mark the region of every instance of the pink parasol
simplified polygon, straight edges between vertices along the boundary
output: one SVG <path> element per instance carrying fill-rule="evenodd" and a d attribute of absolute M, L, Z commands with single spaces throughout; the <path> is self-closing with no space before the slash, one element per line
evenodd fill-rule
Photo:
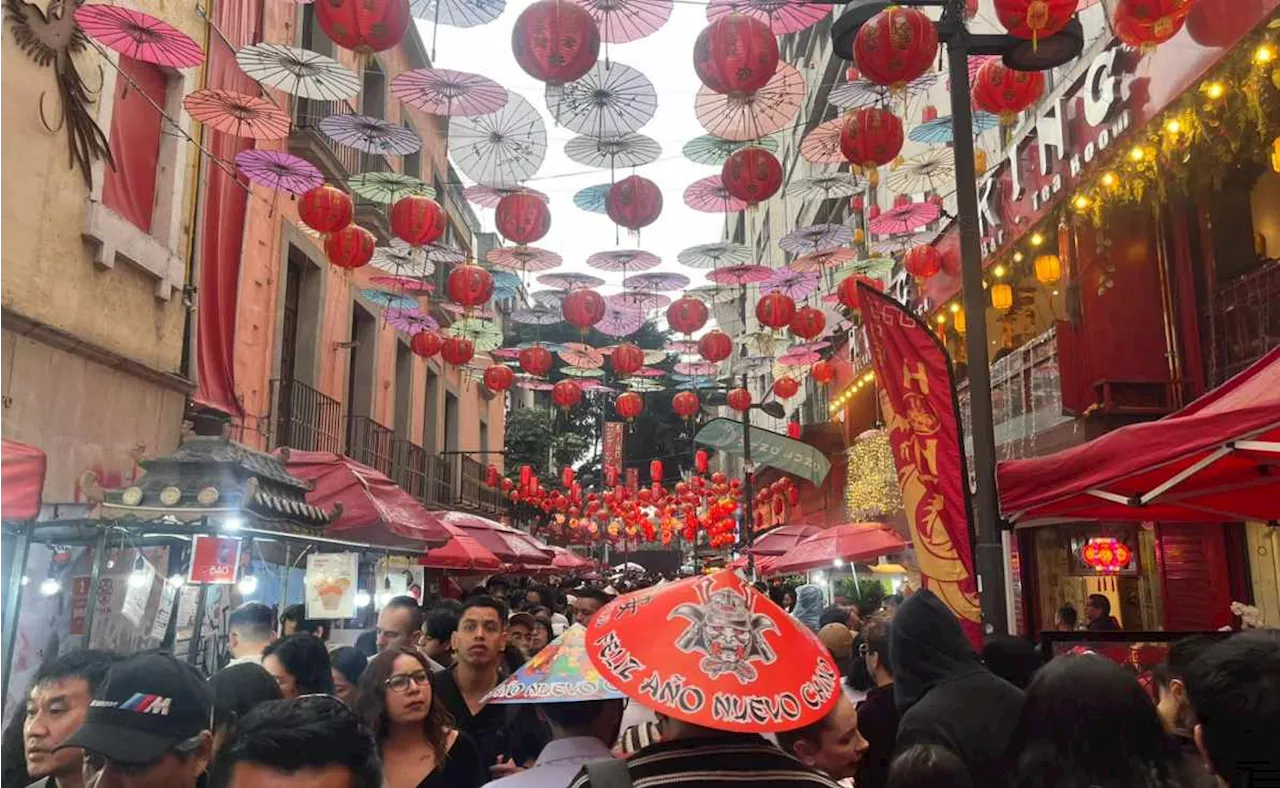
<path fill-rule="evenodd" d="M 632 276 L 623 281 L 623 286 L 629 289 L 651 292 L 668 292 L 682 289 L 690 284 L 690 279 L 683 274 L 668 272 L 648 272 Z"/>
<path fill-rule="evenodd" d="M 490 251 L 487 256 L 487 261 L 497 266 L 522 272 L 526 274 L 550 270 L 556 268 L 562 264 L 563 258 L 558 254 L 549 250 L 530 246 L 496 248 Z"/>
<path fill-rule="evenodd" d="M 807 29 L 827 17 L 830 12 L 829 4 L 792 0 L 711 0 L 706 9 L 707 18 L 712 21 L 730 13 L 740 13 L 768 24 L 775 35 L 782 35 Z"/>
<path fill-rule="evenodd" d="M 379 287 L 398 291 L 404 294 L 413 296 L 428 295 L 434 292 L 435 288 L 434 284 L 412 276 L 379 275 L 371 277 L 370 283 Z"/>
<path fill-rule="evenodd" d="M 387 324 L 400 331 L 413 335 L 425 330 L 435 330 L 439 328 L 437 321 L 428 314 L 418 309 L 393 309 L 384 310 L 384 318 Z"/>
<path fill-rule="evenodd" d="M 684 191 L 684 200 L 687 205 L 695 210 L 708 213 L 726 213 L 744 211 L 748 206 L 747 202 L 731 196 L 724 185 L 721 175 L 717 174 L 700 179 L 689 186 Z"/>
<path fill-rule="evenodd" d="M 743 264 L 721 268 L 708 272 L 707 279 L 716 284 L 727 286 L 743 286 L 768 280 L 773 275 L 773 270 L 767 266 L 750 264 Z"/>
<path fill-rule="evenodd" d="M 784 351 L 784 355 L 818 352 L 831 346 L 831 342 L 827 340 L 818 340 L 813 342 L 798 343 L 791 346 Z"/>
<path fill-rule="evenodd" d="M 594 327 L 599 331 L 608 335 L 618 337 L 627 336 L 637 331 L 645 322 L 644 312 L 624 309 L 611 305 L 607 305 L 604 318 Z"/>
<path fill-rule="evenodd" d="M 671 353 L 682 355 L 693 355 L 699 353 L 699 344 L 697 340 L 670 340 L 664 344 L 664 349 Z"/>
<path fill-rule="evenodd" d="M 259 149 L 251 149 L 239 152 L 235 158 L 239 171 L 255 184 L 276 190 L 284 191 L 294 194 L 301 194 L 324 183 L 324 177 L 315 166 L 305 160 L 282 151 Z"/>
<path fill-rule="evenodd" d="M 577 289 L 602 287 L 606 280 L 591 275 L 567 272 L 555 274 L 544 274 L 537 277 L 538 283 L 549 287 L 571 291 Z"/>
<path fill-rule="evenodd" d="M 774 75 L 766 85 L 754 93 L 742 95 L 717 94 L 704 86 L 699 89 L 695 102 L 695 111 L 700 124 L 712 135 L 733 141 L 752 140 L 778 131 L 789 126 L 796 118 L 804 102 L 805 90 L 804 78 L 795 67 L 785 62 L 780 62 Z"/>
<path fill-rule="evenodd" d="M 637 272 L 643 271 L 656 267 L 661 263 L 661 259 L 656 255 L 646 251 L 638 250 L 611 250 L 592 254 L 586 259 L 587 264 L 595 269 L 607 272 L 621 272 L 625 275 L 628 271 Z"/>
<path fill-rule="evenodd" d="M 276 140 L 288 137 L 290 130 L 290 118 L 284 111 L 265 99 L 233 91 L 216 89 L 201 89 L 184 96 L 183 105 L 191 118 L 213 130 L 239 137 L 266 140 Z"/>
<path fill-rule="evenodd" d="M 845 160 L 840 145 L 840 138 L 845 118 L 838 117 L 821 123 L 803 136 L 800 145 L 800 156 L 811 163 L 824 164 L 843 164 Z"/>
<path fill-rule="evenodd" d="M 579 369 L 598 369 L 604 366 L 604 354 L 599 350 L 588 344 L 571 342 L 563 344 L 563 349 L 558 353 L 559 357 L 572 367 Z"/>
<path fill-rule="evenodd" d="M 650 35 L 658 30 L 668 21 L 673 9 L 673 0 L 576 0 L 595 20 L 599 29 L 602 42 L 616 44 L 627 43 Z"/>
<path fill-rule="evenodd" d="M 85 33 L 101 44 L 134 59 L 169 68 L 187 68 L 201 65 L 205 60 L 205 53 L 196 41 L 170 24 L 140 11 L 114 5 L 94 4 L 79 7 L 75 12 L 75 21 Z"/>
<path fill-rule="evenodd" d="M 438 304 L 440 308 L 453 314 L 466 316 L 483 319 L 495 319 L 496 317 L 494 310 L 486 306 L 473 306 L 469 307 L 454 303 L 450 301 L 446 301 Z"/>
<path fill-rule="evenodd" d="M 938 219 L 941 214 L 941 208 L 935 202 L 915 202 L 908 199 L 899 201 L 893 208 L 885 211 L 879 216 L 869 221 L 868 228 L 877 235 L 895 235 L 915 232 L 922 229 L 932 222 Z"/>
<path fill-rule="evenodd" d="M 337 143 L 370 154 L 405 156 L 419 151 L 423 145 L 421 139 L 413 129 L 378 117 L 347 113 L 326 116 L 320 120 L 318 127 L 324 134 Z"/>
<path fill-rule="evenodd" d="M 440 116 L 471 116 L 488 114 L 500 109 L 510 100 L 507 90 L 489 78 L 476 74 L 448 69 L 432 68 L 420 68 L 397 74 L 390 82 L 390 92 L 393 97 L 421 111 Z"/>
<path fill-rule="evenodd" d="M 490 351 L 489 355 L 496 359 L 517 359 L 520 353 L 520 348 L 500 348 Z"/>
<path fill-rule="evenodd" d="M 536 391 L 549 391 L 554 388 L 553 384 L 549 382 L 539 380 L 535 378 L 527 378 L 521 377 L 517 379 L 516 385 L 521 388 Z"/>
<path fill-rule="evenodd" d="M 794 271 L 819 271 L 848 263 L 855 259 L 855 252 L 850 247 L 839 247 L 818 252 L 796 258 L 788 267 Z"/>
<path fill-rule="evenodd" d="M 793 254 L 806 255 L 828 250 L 850 244 L 852 240 L 852 229 L 836 224 L 817 224 L 795 230 L 785 236 L 779 241 L 779 245 L 783 250 Z"/>
<path fill-rule="evenodd" d="M 715 376 L 719 373 L 720 365 L 716 363 L 704 362 L 680 362 L 673 367 L 674 371 L 679 374 L 701 377 Z"/>
<path fill-rule="evenodd" d="M 815 352 L 787 352 L 777 358 L 777 363 L 787 366 L 804 366 L 813 364 L 820 360 L 821 356 Z"/>
<path fill-rule="evenodd" d="M 477 205 L 488 208 L 496 208 L 503 197 L 517 193 L 527 193 L 537 198 L 544 203 L 549 203 L 549 198 L 545 193 L 525 187 L 516 185 L 507 186 L 503 185 L 487 185 L 479 184 L 468 187 L 463 190 L 464 197 Z"/>
<path fill-rule="evenodd" d="M 807 297 L 818 289 L 820 276 L 817 272 L 800 272 L 785 268 L 774 271 L 770 278 L 759 285 L 761 294 L 780 293 L 798 301 Z"/>
<path fill-rule="evenodd" d="M 939 78 L 941 72 L 928 72 L 914 80 L 895 92 L 894 88 L 880 85 L 863 78 L 856 79 L 835 87 L 830 91 L 828 99 L 831 104 L 842 109 L 851 110 L 886 105 L 886 100 L 901 95 L 906 99 L 923 94 L 933 87 Z"/>
<path fill-rule="evenodd" d="M 632 377 L 654 378 L 663 377 L 667 374 L 665 371 L 651 367 L 643 367 L 632 374 Z"/>
<path fill-rule="evenodd" d="M 617 307 L 629 310 L 648 311 L 665 308 L 672 303 L 672 299 L 665 295 L 653 292 L 635 291 L 626 291 L 611 295 L 606 298 L 607 302 Z"/>

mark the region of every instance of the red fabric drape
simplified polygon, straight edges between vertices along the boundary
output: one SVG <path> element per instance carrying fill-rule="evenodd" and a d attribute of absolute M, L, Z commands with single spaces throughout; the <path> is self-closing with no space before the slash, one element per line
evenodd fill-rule
<path fill-rule="evenodd" d="M 47 466 L 47 457 L 40 449 L 18 442 L 4 439 L 0 453 L 0 517 L 6 520 L 28 520 L 36 518 L 40 513 L 42 492 Z"/>
<path fill-rule="evenodd" d="M 157 162 L 159 153 L 161 128 L 161 114 L 155 107 L 164 107 L 166 98 L 167 78 L 160 67 L 120 54 L 118 66 L 121 75 L 117 78 L 109 141 L 116 167 L 105 169 L 102 199 L 105 205 L 145 232 L 150 232 L 155 196 Z"/>
<path fill-rule="evenodd" d="M 197 355 L 199 386 L 195 399 L 197 404 L 235 415 L 241 415 L 234 379 L 234 352 L 237 294 L 248 194 L 219 163 L 205 160 L 202 174 L 204 181 L 204 209 L 201 219 L 200 268 L 198 298 Z M 257 96 L 261 89 L 238 68 L 233 47 L 239 48 L 258 42 L 262 0 L 221 1 L 213 3 L 212 22 L 222 35 L 211 34 L 206 72 L 206 87 L 233 90 Z M 223 162 L 231 162 L 238 153 L 253 146 L 251 141 L 219 132 L 211 132 L 205 136 L 206 147 Z"/>

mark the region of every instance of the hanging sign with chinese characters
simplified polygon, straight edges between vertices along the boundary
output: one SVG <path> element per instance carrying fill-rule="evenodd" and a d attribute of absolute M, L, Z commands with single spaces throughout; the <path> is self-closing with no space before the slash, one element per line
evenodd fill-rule
<path fill-rule="evenodd" d="M 772 467 L 807 480 L 817 486 L 822 484 L 830 469 L 830 462 L 819 450 L 805 443 L 768 430 L 752 426 L 750 432 L 750 461 L 757 464 Z M 740 421 L 717 417 L 708 423 L 694 436 L 697 443 L 713 447 L 733 456 L 743 457 L 743 425 Z"/>

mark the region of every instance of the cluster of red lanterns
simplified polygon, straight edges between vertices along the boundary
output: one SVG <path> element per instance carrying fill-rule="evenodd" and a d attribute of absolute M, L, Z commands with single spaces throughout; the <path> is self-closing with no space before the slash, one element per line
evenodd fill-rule
<path fill-rule="evenodd" d="M 1088 566 L 1100 573 L 1116 573 L 1129 566 L 1133 558 L 1133 552 L 1130 547 L 1114 537 L 1093 537 L 1088 540 L 1080 550 L 1081 560 Z"/>
<path fill-rule="evenodd" d="M 323 236 L 326 255 L 332 264 L 342 269 L 354 269 L 367 264 L 372 258 L 376 240 L 370 232 L 352 223 L 354 208 L 353 199 L 345 192 L 326 183 L 302 194 L 298 202 L 298 215 L 303 223 Z"/>
<path fill-rule="evenodd" d="M 409 0 L 326 0 L 315 5 L 315 14 L 317 23 L 330 40 L 342 47 L 366 56 L 389 49 L 401 43 L 412 20 Z"/>
<path fill-rule="evenodd" d="M 783 477 L 756 491 L 753 498 L 754 510 L 754 527 L 757 532 L 763 530 L 774 522 L 785 521 L 787 508 L 795 509 L 799 504 L 799 490 L 794 480 L 789 477 Z"/>

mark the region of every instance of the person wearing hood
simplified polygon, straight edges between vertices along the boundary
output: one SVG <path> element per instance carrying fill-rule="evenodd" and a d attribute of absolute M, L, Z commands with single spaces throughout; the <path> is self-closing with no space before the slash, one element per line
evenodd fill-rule
<path fill-rule="evenodd" d="M 895 704 L 902 714 L 896 744 L 899 753 L 915 745 L 939 745 L 953 752 L 967 767 L 977 788 L 1005 785 L 1007 774 L 1002 759 L 1018 724 L 1023 702 L 1023 692 L 987 669 L 965 635 L 956 617 L 932 591 L 920 590 L 904 601 L 896 612 L 890 632 L 890 657 L 893 667 Z"/>
<path fill-rule="evenodd" d="M 813 583 L 800 586 L 796 590 L 796 601 L 792 615 L 816 634 L 821 626 L 820 621 L 824 606 L 823 595 L 821 588 Z"/>

